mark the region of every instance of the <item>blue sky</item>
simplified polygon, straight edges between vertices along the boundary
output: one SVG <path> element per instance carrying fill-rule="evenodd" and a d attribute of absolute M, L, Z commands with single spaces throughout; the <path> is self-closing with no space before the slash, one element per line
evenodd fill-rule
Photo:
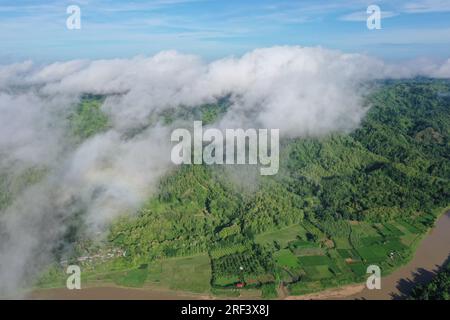
<path fill-rule="evenodd" d="M 70 1 L 52 0 L 0 0 L 0 64 L 29 59 L 46 62 L 58 60 L 129 57 L 141 54 L 150 55 L 162 50 L 174 49 L 186 53 L 198 54 L 208 59 L 231 55 L 239 55 L 254 48 L 281 45 L 321 46 L 349 52 L 360 52 L 391 60 L 402 60 L 423 57 L 434 59 L 450 58 L 450 0 L 385 0 L 378 1 L 356 0 L 191 0 L 136 0 L 132 1 L 106 0 L 74 0 Z M 381 7 L 383 14 L 382 30 L 368 30 L 366 26 L 366 8 L 373 3 Z M 81 9 L 82 28 L 78 30 L 66 29 L 67 5 L 77 4 Z"/>

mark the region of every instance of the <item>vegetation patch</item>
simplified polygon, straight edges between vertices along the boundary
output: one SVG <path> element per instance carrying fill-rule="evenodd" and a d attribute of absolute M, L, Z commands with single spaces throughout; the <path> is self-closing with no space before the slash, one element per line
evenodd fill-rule
<path fill-rule="evenodd" d="M 287 249 L 284 249 L 277 252 L 276 251 L 275 257 L 277 264 L 281 266 L 290 268 L 294 269 L 298 267 L 299 263 L 298 259 L 291 251 Z"/>

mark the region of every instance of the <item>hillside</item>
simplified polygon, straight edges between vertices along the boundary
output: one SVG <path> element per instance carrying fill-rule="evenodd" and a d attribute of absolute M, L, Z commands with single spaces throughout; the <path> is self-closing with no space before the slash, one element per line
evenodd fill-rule
<path fill-rule="evenodd" d="M 420 79 L 408 81 L 387 81 L 379 84 L 367 100 L 370 109 L 359 129 L 349 134 L 337 133 L 319 138 L 286 139 L 282 141 L 279 174 L 272 177 L 259 177 L 252 168 L 197 165 L 183 166 L 165 176 L 161 182 L 157 196 L 150 198 L 137 215 L 121 217 L 111 227 L 107 240 L 97 243 L 88 238 L 75 217 L 65 242 L 75 243 L 73 253 L 68 262 L 82 264 L 84 282 L 112 282 L 124 286 L 141 287 L 148 284 L 195 292 L 211 292 L 218 295 L 237 295 L 244 289 L 270 299 L 276 297 L 279 284 L 283 283 L 291 294 L 301 294 L 364 280 L 368 264 L 378 264 L 385 274 L 409 260 L 419 237 L 432 225 L 438 213 L 450 204 L 450 81 Z M 87 97 L 73 116 L 73 131 L 77 139 L 85 139 L 109 125 L 99 109 L 102 97 Z M 176 110 L 160 115 L 168 123 L 179 116 L 213 122 L 226 111 L 226 98 L 217 105 L 205 105 L 193 111 Z M 62 271 L 60 252 L 56 249 L 57 262 L 36 285 L 44 287 L 64 284 L 65 275 Z M 240 283 L 245 285 L 242 290 L 235 287 Z M 2 194 L 1 202 L 8 199 Z"/>

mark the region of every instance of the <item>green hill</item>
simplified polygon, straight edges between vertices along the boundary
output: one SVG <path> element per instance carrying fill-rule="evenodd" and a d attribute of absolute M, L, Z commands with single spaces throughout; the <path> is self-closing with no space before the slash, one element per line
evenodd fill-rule
<path fill-rule="evenodd" d="M 409 260 L 416 241 L 435 220 L 436 214 L 450 203 L 450 100 L 445 93 L 450 92 L 450 82 L 433 80 L 379 82 L 378 87 L 366 100 L 371 107 L 360 128 L 350 134 L 334 134 L 319 138 L 286 139 L 282 141 L 279 175 L 256 177 L 245 167 L 233 167 L 197 165 L 182 166 L 161 180 L 158 196 L 150 198 L 135 217 L 123 217 L 113 224 L 104 247 L 120 248 L 127 254 L 101 263 L 86 263 L 83 270 L 87 281 L 112 281 L 121 285 L 140 286 L 148 284 L 159 285 L 175 289 L 231 295 L 236 294 L 236 283 L 245 282 L 244 290 L 259 290 L 268 297 L 274 297 L 274 288 L 282 281 L 294 295 L 361 280 L 365 277 L 366 266 L 375 263 L 381 266 L 385 274 Z M 108 124 L 85 103 L 82 112 L 95 113 L 97 121 L 86 126 L 88 133 L 79 133 L 85 126 L 80 124 L 84 116 L 75 116 L 75 132 L 82 137 L 91 135 L 94 127 L 104 128 Z M 223 100 L 220 105 L 203 106 L 190 115 L 211 122 L 226 111 Z M 40 280 L 42 286 L 62 282 L 58 266 Z M 163 115 L 168 123 L 184 111 L 170 111 Z M 183 272 L 183 280 L 175 281 L 171 278 L 178 272 Z M 245 183 L 235 183 L 234 175 L 249 181 Z M 88 240 L 79 238 L 79 245 Z"/>

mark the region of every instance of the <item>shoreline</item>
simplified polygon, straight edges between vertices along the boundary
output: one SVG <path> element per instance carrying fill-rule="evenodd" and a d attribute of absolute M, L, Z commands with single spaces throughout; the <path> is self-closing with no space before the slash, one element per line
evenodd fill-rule
<path fill-rule="evenodd" d="M 50 299 L 63 300 L 145 300 L 213 300 L 217 298 L 207 293 L 197 293 L 185 291 L 180 291 L 168 288 L 160 287 L 151 285 L 140 288 L 124 287 L 118 286 L 112 283 L 108 283 L 94 284 L 90 283 L 78 290 L 68 290 L 65 288 L 49 288 L 34 290 L 30 292 L 26 295 L 26 299 L 37 300 L 46 300 Z"/>

